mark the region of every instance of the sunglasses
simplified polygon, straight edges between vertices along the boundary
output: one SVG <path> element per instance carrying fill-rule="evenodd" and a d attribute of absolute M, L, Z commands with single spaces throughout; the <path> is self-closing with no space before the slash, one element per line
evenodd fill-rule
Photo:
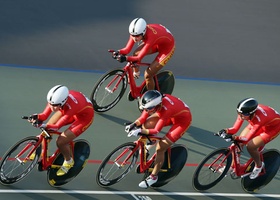
<path fill-rule="evenodd" d="M 151 111 L 155 109 L 157 107 L 155 106 L 147 108 L 143 109 L 146 111 Z"/>
<path fill-rule="evenodd" d="M 250 116 L 252 114 L 248 113 L 237 113 L 244 116 Z"/>
<path fill-rule="evenodd" d="M 49 104 L 54 107 L 59 106 L 61 106 L 61 104 Z"/>

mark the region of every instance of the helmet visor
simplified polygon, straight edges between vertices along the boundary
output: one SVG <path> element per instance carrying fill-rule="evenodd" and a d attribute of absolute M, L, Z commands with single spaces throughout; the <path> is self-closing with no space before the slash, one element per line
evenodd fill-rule
<path fill-rule="evenodd" d="M 248 116 L 252 115 L 250 114 L 252 113 L 246 113 L 238 112 L 239 115 Z"/>
<path fill-rule="evenodd" d="M 143 110 L 150 111 L 154 110 L 157 106 L 151 106 L 153 107 L 143 108 L 145 109 Z"/>

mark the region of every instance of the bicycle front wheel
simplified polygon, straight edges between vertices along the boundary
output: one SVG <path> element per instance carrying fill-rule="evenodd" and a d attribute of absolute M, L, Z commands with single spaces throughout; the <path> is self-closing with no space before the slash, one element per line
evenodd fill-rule
<path fill-rule="evenodd" d="M 119 182 L 120 181 L 131 171 L 135 164 L 138 158 L 138 154 L 139 154 L 138 150 L 133 153 L 133 149 L 134 150 L 136 145 L 132 142 L 131 142 L 121 145 L 114 150 L 104 159 L 99 168 L 97 172 L 96 179 L 98 185 L 102 187 L 106 187 L 114 184 Z"/>
<path fill-rule="evenodd" d="M 34 136 L 32 136 L 21 140 L 9 149 L 5 154 L 2 159 L 0 163 L 0 182 L 5 185 L 7 185 L 15 183 L 21 180 L 27 176 L 35 166 L 37 163 L 41 153 L 41 146 L 40 146 L 34 151 L 35 155 L 30 158 L 27 156 L 38 142 L 38 138 Z"/>
<path fill-rule="evenodd" d="M 205 190 L 209 189 L 214 186 L 224 178 L 230 167 L 232 160 L 232 154 L 229 154 L 229 150 L 226 148 L 221 148 L 214 151 L 208 155 L 201 161 L 196 170 L 193 176 L 193 186 L 197 191 Z"/>
<path fill-rule="evenodd" d="M 105 112 L 111 109 L 112 108 L 119 102 L 123 95 L 127 87 L 127 76 L 124 71 L 120 69 L 116 69 L 111 71 L 107 73 L 102 77 L 99 80 L 94 87 L 92 92 L 90 98 L 93 104 L 94 110 L 97 112 Z"/>

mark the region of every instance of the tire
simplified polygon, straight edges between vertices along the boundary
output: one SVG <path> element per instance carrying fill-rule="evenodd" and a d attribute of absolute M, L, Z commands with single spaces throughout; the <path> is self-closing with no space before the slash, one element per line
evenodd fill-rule
<path fill-rule="evenodd" d="M 130 142 L 123 144 L 118 147 L 111 152 L 103 161 L 100 166 L 97 172 L 96 179 L 98 185 L 102 187 L 106 187 L 114 184 L 117 183 L 123 179 L 132 169 L 137 161 L 139 153 L 137 149 L 134 154 L 127 160 L 126 164 L 122 163 L 133 150 L 134 150 L 136 146 L 133 142 Z M 117 163 L 114 161 L 118 158 Z M 128 151 L 125 153 L 123 152 Z"/>
<path fill-rule="evenodd" d="M 230 151 L 226 148 L 221 148 L 214 151 L 205 157 L 200 163 L 196 169 L 193 176 L 193 187 L 198 191 L 208 190 L 214 186 L 224 178 L 228 171 L 230 167 L 232 160 L 232 154 L 230 154 L 226 157 L 229 152 Z M 222 173 L 217 170 L 223 166 L 225 166 L 225 168 Z M 224 162 L 221 161 L 225 158 Z"/>
<path fill-rule="evenodd" d="M 94 110 L 97 112 L 105 112 L 113 108 L 120 100 L 124 94 L 127 87 L 128 82 L 127 81 L 127 76 L 128 75 L 124 74 L 124 71 L 120 69 L 116 69 L 109 72 L 102 76 L 98 81 L 94 87 L 90 97 L 90 99 L 93 104 Z M 112 82 L 110 89 L 110 90 L 115 89 L 117 89 L 113 92 L 110 92 L 106 89 L 105 88 Z M 118 87 L 114 88 L 119 80 L 120 81 Z"/>
<path fill-rule="evenodd" d="M 181 171 L 185 165 L 186 161 L 187 161 L 188 153 L 186 147 L 183 145 L 176 144 L 171 147 L 171 159 L 170 164 L 171 162 L 171 169 L 167 172 L 159 172 L 158 175 L 158 181 L 152 185 L 150 186 L 153 188 L 157 188 L 167 184 L 168 183 L 176 177 Z M 165 156 L 165 160 L 163 164 L 162 169 L 168 169 L 168 162 L 166 158 L 168 158 L 168 154 L 166 151 Z M 146 172 L 143 178 L 143 180 L 147 178 L 150 174 L 150 172 Z M 152 163 L 151 167 L 154 167 L 154 163 Z"/>
<path fill-rule="evenodd" d="M 37 143 L 39 139 L 35 136 L 31 136 L 21 140 L 9 149 L 2 158 L 1 162 L 0 163 L 0 182 L 5 185 L 9 185 L 18 182 L 27 176 L 32 170 L 38 162 L 41 152 L 41 144 L 35 151 L 35 156 L 32 161 L 28 159 L 24 160 L 26 157 Z M 21 156 L 16 158 L 16 156 L 22 151 L 23 151 Z M 26 148 L 24 151 L 22 149 Z"/>
<path fill-rule="evenodd" d="M 279 151 L 275 149 L 271 149 L 264 152 L 263 155 L 265 166 L 266 173 L 262 175 L 261 175 L 255 179 L 251 179 L 247 176 L 241 179 L 241 184 L 244 191 L 249 193 L 253 193 L 262 188 L 270 182 L 278 172 L 280 164 L 280 155 Z M 246 173 L 250 172 L 254 169 L 254 164 L 253 160 L 247 169 Z"/>
<path fill-rule="evenodd" d="M 68 172 L 68 173 L 62 176 L 57 176 L 56 173 L 59 169 L 57 168 L 50 167 L 48 170 L 47 175 L 47 180 L 50 186 L 55 187 L 59 187 L 73 180 L 82 170 L 86 164 L 90 154 L 90 144 L 85 140 L 82 139 L 74 141 L 74 165 Z M 64 156 L 60 153 L 55 160 L 54 159 L 53 165 L 62 165 L 64 161 Z"/>
<path fill-rule="evenodd" d="M 174 76 L 172 72 L 168 70 L 163 70 L 165 71 L 161 71 L 156 75 L 157 77 L 159 87 L 159 91 L 163 94 L 172 94 L 175 84 L 175 80 Z M 141 90 L 141 94 L 144 94 L 147 90 L 146 86 L 144 86 Z M 154 81 L 156 81 L 155 79 L 154 77 Z"/>
<path fill-rule="evenodd" d="M 172 94 L 174 87 L 175 83 L 175 79 L 173 73 L 171 71 L 165 70 L 157 74 L 158 83 L 159 83 L 160 92 L 164 94 Z"/>

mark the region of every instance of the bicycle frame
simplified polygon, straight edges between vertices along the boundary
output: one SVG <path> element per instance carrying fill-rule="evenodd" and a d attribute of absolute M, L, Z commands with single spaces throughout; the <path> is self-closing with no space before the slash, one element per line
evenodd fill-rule
<path fill-rule="evenodd" d="M 112 93 L 116 90 L 120 83 L 123 78 L 127 75 L 127 76 L 129 80 L 129 84 L 130 88 L 131 96 L 135 99 L 141 96 L 141 92 L 145 85 L 146 85 L 146 81 L 144 80 L 138 87 L 135 80 L 135 79 L 133 75 L 133 67 L 135 67 L 135 64 L 131 62 L 127 62 L 123 69 L 124 73 L 121 77 L 116 76 L 108 85 L 105 89 L 110 88 L 110 87 L 114 82 L 115 84 L 112 91 L 108 91 Z M 155 86 L 158 91 L 159 89 L 159 85 L 157 80 L 157 76 L 154 76 L 155 82 Z M 136 65 L 141 66 L 148 66 L 151 64 L 147 63 L 136 63 Z M 115 82 L 116 80 L 116 84 Z"/>
<path fill-rule="evenodd" d="M 231 154 L 232 154 L 233 162 L 233 166 L 232 166 L 235 173 L 237 177 L 239 177 L 243 178 L 251 174 L 251 172 L 247 172 L 249 173 L 245 172 L 250 169 L 251 166 L 250 165 L 253 161 L 253 159 L 251 158 L 248 159 L 246 163 L 242 164 L 241 165 L 240 158 L 240 153 L 239 151 L 241 150 L 239 146 L 238 141 L 234 141 L 230 146 L 228 149 L 229 149 L 229 151 L 224 160 Z M 260 148 L 260 153 L 261 161 L 263 161 L 263 156 L 262 152 L 261 152 L 263 148 Z M 263 168 L 263 172 L 260 173 L 260 175 L 262 175 L 266 173 L 265 168 Z"/>
<path fill-rule="evenodd" d="M 147 172 L 152 172 L 153 168 L 154 167 L 150 167 L 153 162 L 154 162 L 156 155 L 156 153 L 155 152 L 149 160 L 146 159 L 147 152 L 146 154 L 145 146 L 148 144 L 153 144 L 157 143 L 155 142 L 161 140 L 161 137 L 155 136 L 148 136 L 150 137 L 145 136 L 141 136 L 138 140 L 134 142 L 136 146 L 135 147 L 133 150 L 127 157 L 123 162 L 124 163 L 126 163 L 132 155 L 134 155 L 135 152 L 139 150 L 140 158 L 140 173 L 144 173 L 147 169 L 149 171 Z M 160 172 L 168 172 L 168 171 L 171 167 L 171 163 L 170 159 L 171 153 L 171 148 L 169 148 L 167 149 L 168 155 L 168 168 L 166 169 L 160 169 Z M 127 152 L 125 152 L 118 157 L 120 157 L 124 154 Z M 149 143 L 148 142 L 147 140 L 149 140 Z"/>
<path fill-rule="evenodd" d="M 41 153 L 42 157 L 41 164 L 41 170 L 43 171 L 48 169 L 49 167 L 54 168 L 59 168 L 60 166 L 52 164 L 59 154 L 60 153 L 59 149 L 56 149 L 54 153 L 50 156 L 48 154 L 48 149 L 49 143 L 52 138 L 52 135 L 57 134 L 55 135 L 59 135 L 62 133 L 53 131 L 48 133 L 46 130 L 42 129 L 42 130 L 41 134 L 37 136 L 39 140 L 38 141 L 34 147 L 27 156 L 28 160 L 32 153 L 34 153 L 37 148 L 42 144 L 42 148 Z M 72 154 L 74 157 L 74 142 L 72 141 L 71 140 L 70 145 L 72 150 Z M 21 152 L 22 153 L 24 152 L 26 148 Z"/>

